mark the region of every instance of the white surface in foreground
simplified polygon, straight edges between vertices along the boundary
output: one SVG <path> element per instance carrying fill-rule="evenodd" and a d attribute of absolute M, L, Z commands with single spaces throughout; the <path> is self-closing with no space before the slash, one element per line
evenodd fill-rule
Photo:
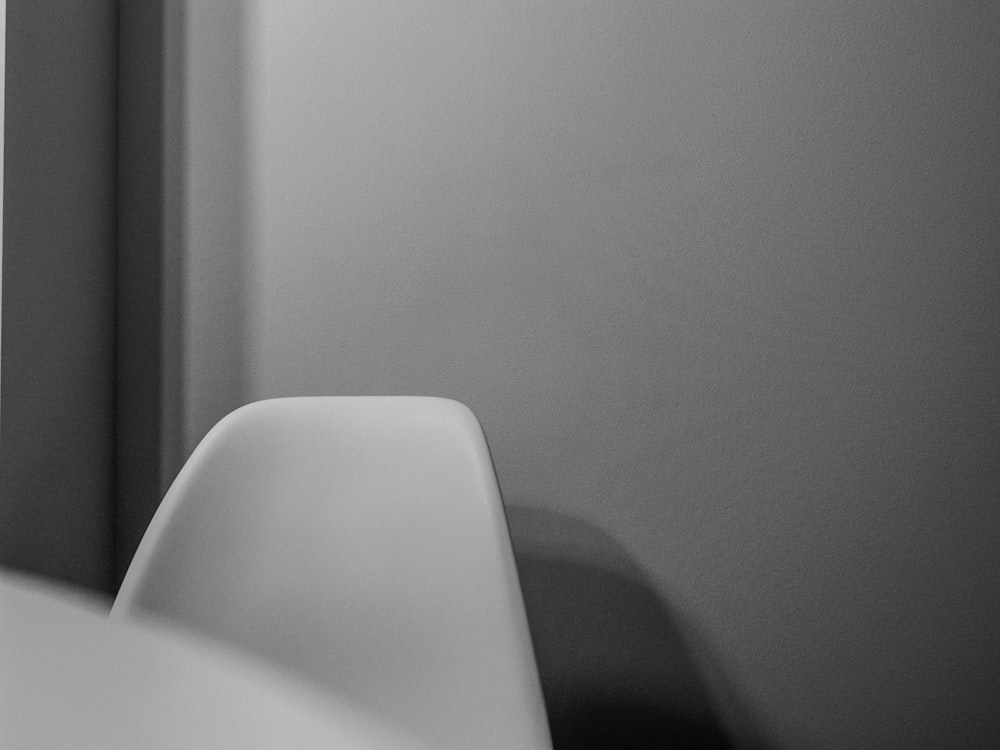
<path fill-rule="evenodd" d="M 7 748 L 147 748 L 346 748 L 368 750 L 417 748 L 416 744 L 400 737 L 348 706 L 317 697 L 282 676 L 198 642 L 147 624 L 111 621 L 99 607 L 33 580 L 4 574 L 0 576 L 0 746 Z"/>

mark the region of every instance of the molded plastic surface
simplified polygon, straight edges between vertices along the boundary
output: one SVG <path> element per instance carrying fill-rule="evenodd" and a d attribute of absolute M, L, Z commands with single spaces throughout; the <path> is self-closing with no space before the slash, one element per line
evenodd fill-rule
<path fill-rule="evenodd" d="M 266 657 L 439 748 L 530 750 L 551 747 L 542 698 L 509 538 L 493 467 L 479 424 L 468 408 L 447 399 L 396 397 L 283 398 L 251 404 L 227 416 L 204 438 L 176 479 L 147 530 L 114 604 L 113 615 L 147 612 L 160 614 Z"/>
<path fill-rule="evenodd" d="M 43 583 L 3 573 L 0 577 L 0 748 L 71 748 L 78 750 L 170 750 L 178 748 L 211 748 L 215 750 L 269 750 L 273 748 L 350 748 L 360 750 L 416 750 L 421 747 L 340 701 L 323 701 L 288 678 L 203 642 L 142 623 L 109 621 L 106 611 Z"/>

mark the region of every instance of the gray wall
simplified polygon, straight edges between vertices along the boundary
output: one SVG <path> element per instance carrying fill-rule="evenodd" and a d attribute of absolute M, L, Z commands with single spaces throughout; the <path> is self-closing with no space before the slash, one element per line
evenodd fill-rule
<path fill-rule="evenodd" d="M 890 2 L 388 2 L 298 0 L 278 3 L 191 3 L 185 34 L 184 152 L 176 298 L 182 331 L 167 348 L 177 374 L 179 461 L 218 417 L 245 400 L 292 394 L 426 394 L 456 397 L 471 406 L 484 423 L 507 502 L 582 522 L 616 544 L 698 636 L 693 655 L 720 702 L 726 681 L 779 747 L 987 747 L 1000 731 L 1000 651 L 996 631 L 1000 563 L 998 341 L 1000 318 L 1000 153 L 997 135 L 1000 14 L 991 3 Z"/>
<path fill-rule="evenodd" d="M 115 586 L 122 579 L 150 516 L 162 496 L 162 476 L 166 459 L 167 401 L 169 391 L 164 351 L 168 298 L 167 269 L 172 266 L 164 251 L 169 233 L 168 220 L 172 206 L 165 197 L 173 194 L 169 164 L 177 160 L 167 156 L 168 132 L 175 137 L 178 95 L 167 100 L 164 92 L 180 90 L 167 82 L 168 50 L 172 61 L 181 51 L 165 42 L 176 23 L 176 9 L 165 0 L 120 3 L 118 21 L 118 229 L 117 240 L 115 434 L 116 443 L 114 536 L 115 540 Z"/>
<path fill-rule="evenodd" d="M 115 307 L 117 3 L 110 0 L 70 3 L 53 0 L 7 0 L 5 121 L 2 370 L 2 429 L 0 433 L 0 563 L 99 588 L 111 586 L 114 449 Z"/>

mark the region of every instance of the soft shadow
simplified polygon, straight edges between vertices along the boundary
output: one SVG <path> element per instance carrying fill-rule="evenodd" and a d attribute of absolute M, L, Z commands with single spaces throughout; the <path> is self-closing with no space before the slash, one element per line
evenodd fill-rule
<path fill-rule="evenodd" d="M 555 750 L 595 750 L 607 748 L 763 748 L 759 733 L 744 720 L 739 727 L 726 726 L 717 708 L 719 697 L 711 694 L 692 656 L 693 641 L 656 592 L 639 567 L 613 538 L 584 522 L 552 511 L 507 505 L 507 516 L 554 743 Z M 732 709 L 732 696 L 724 700 Z"/>
<path fill-rule="evenodd" d="M 151 516 L 162 496 L 160 477 L 164 396 L 164 298 L 173 294 L 165 281 L 165 201 L 171 190 L 164 177 L 174 155 L 165 153 L 165 119 L 176 117 L 175 102 L 165 110 L 165 0 L 155 0 L 147 3 L 122 3 L 118 15 L 118 172 L 116 296 L 115 470 L 114 533 L 115 577 L 112 590 L 117 589 Z"/>
<path fill-rule="evenodd" d="M 245 66 L 246 3 L 241 0 L 214 0 L 210 3 L 153 0 L 142 3 L 122 3 L 118 19 L 118 221 L 116 383 L 116 445 L 115 551 L 117 588 L 160 500 L 200 437 L 221 417 L 244 402 L 247 208 Z"/>

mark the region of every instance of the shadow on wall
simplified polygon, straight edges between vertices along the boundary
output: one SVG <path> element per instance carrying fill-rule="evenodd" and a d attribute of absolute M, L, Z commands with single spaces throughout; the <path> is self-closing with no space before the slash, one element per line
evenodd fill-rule
<path fill-rule="evenodd" d="M 741 727 L 726 727 L 692 657 L 692 639 L 683 635 L 683 627 L 624 549 L 606 534 L 582 521 L 554 512 L 507 505 L 508 521 L 542 684 L 555 750 L 764 747 L 756 727 L 741 717 Z M 731 696 L 723 697 L 731 710 L 735 704 Z"/>

